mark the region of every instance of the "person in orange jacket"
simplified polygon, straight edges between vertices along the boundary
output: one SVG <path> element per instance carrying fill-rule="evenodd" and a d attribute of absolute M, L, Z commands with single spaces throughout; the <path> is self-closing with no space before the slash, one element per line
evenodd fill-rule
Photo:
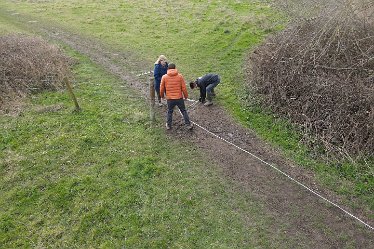
<path fill-rule="evenodd" d="M 167 118 L 166 129 L 170 130 L 172 125 L 172 121 L 173 107 L 177 106 L 182 114 L 186 125 L 188 129 L 192 129 L 193 127 L 192 123 L 191 123 L 185 107 L 184 100 L 188 98 L 188 94 L 185 81 L 182 75 L 177 71 L 175 63 L 170 63 L 166 75 L 162 76 L 160 89 L 160 93 L 162 100 L 166 96 L 168 109 L 167 114 Z"/>

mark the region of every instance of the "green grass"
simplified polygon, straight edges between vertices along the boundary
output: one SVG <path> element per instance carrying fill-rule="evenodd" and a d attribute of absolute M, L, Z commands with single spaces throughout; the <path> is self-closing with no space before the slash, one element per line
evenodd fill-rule
<path fill-rule="evenodd" d="M 263 35 L 278 27 L 277 23 L 272 23 L 269 19 L 275 20 L 274 13 L 268 5 L 250 1 L 240 4 L 235 1 L 227 1 L 223 4 L 218 1 L 207 3 L 200 1 L 185 1 L 179 0 L 169 4 L 164 1 L 153 2 L 144 0 L 140 1 L 113 1 L 105 4 L 100 1 L 67 1 L 42 2 L 37 4 L 24 2 L 16 4 L 12 3 L 2 3 L 9 9 L 15 8 L 19 11 L 58 21 L 60 24 L 99 38 L 111 44 L 115 44 L 123 49 L 138 52 L 140 60 L 150 61 L 150 67 L 160 54 L 165 54 L 169 59 L 177 64 L 182 72 L 189 78 L 196 77 L 211 70 L 224 74 L 228 69 L 232 70 L 224 75 L 224 81 L 228 83 L 234 83 L 236 78 L 232 76 L 232 72 L 237 72 L 241 65 L 243 54 L 249 47 L 261 41 Z"/>
<path fill-rule="evenodd" d="M 0 15 L 0 35 L 3 35 L 11 33 L 26 33 L 25 30 L 21 29 L 15 25 L 9 22 L 4 16 Z"/>
<path fill-rule="evenodd" d="M 251 201 L 251 196 L 234 190 L 234 184 L 222 179 L 214 166 L 204 161 L 199 153 L 193 147 L 166 137 L 162 128 L 154 127 L 150 129 L 148 110 L 134 92 L 122 90 L 121 81 L 91 64 L 86 58 L 73 54 L 80 62 L 75 68 L 76 82 L 75 92 L 83 110 L 79 113 L 73 113 L 73 103 L 66 92 L 43 93 L 33 97 L 27 109 L 18 117 L 3 116 L 0 120 L 0 125 L 5 128 L 0 130 L 0 190 L 0 246 L 7 248 L 21 247 L 112 248 L 126 247 L 135 248 L 165 248 L 169 247 L 198 248 L 216 247 L 229 248 L 252 246 L 268 247 L 282 244 L 283 237 L 265 229 L 271 222 L 267 216 L 261 212 L 261 206 Z M 55 106 L 60 108 L 44 108 Z"/>

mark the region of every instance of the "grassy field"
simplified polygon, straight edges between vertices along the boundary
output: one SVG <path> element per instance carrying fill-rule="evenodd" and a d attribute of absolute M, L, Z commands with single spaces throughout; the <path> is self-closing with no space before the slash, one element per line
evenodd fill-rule
<path fill-rule="evenodd" d="M 149 129 L 148 118 L 149 113 L 142 100 L 130 91 L 124 92 L 119 79 L 108 76 L 106 72 L 94 66 L 85 58 L 71 54 L 81 62 L 74 69 L 78 84 L 75 90 L 84 111 L 80 113 L 72 113 L 73 105 L 66 92 L 44 93 L 30 99 L 29 110 L 19 117 L 1 117 L 0 145 L 1 149 L 0 180 L 0 245 L 4 248 L 25 247 L 80 248 L 84 247 L 109 248 L 129 247 L 134 248 L 157 248 L 176 247 L 189 248 L 224 247 L 263 246 L 267 247 L 281 243 L 283 237 L 271 238 L 275 235 L 266 230 L 268 219 L 261 211 L 260 205 L 252 202 L 250 197 L 234 190 L 235 185 L 221 178 L 216 168 L 203 160 L 193 147 L 164 137 L 162 128 Z M 251 214 L 251 219 L 244 218 Z"/>
<path fill-rule="evenodd" d="M 126 246 L 140 248 L 163 248 L 168 247 L 197 248 L 274 247 L 285 246 L 283 235 L 265 229 L 270 221 L 260 210 L 260 204 L 251 202 L 251 197 L 233 190 L 235 186 L 220 177 L 214 165 L 207 165 L 193 147 L 170 140 L 164 136 L 163 129 L 149 129 L 147 108 L 132 92 L 124 92 L 119 79 L 113 78 L 84 58 L 67 49 L 80 63 L 74 68 L 78 84 L 76 92 L 84 110 L 81 114 L 71 114 L 72 103 L 65 93 L 44 93 L 31 99 L 30 109 L 19 117 L 1 117 L 0 145 L 1 151 L 0 172 L 1 178 L 0 215 L 0 245 L 7 247 L 99 247 L 108 248 Z M 242 106 L 240 101 L 244 94 L 243 62 L 247 52 L 262 40 L 269 33 L 280 29 L 285 20 L 265 3 L 257 1 L 153 1 L 55 1 L 0 1 L 0 8 L 11 13 L 23 13 L 46 20 L 51 20 L 63 26 L 97 38 L 114 47 L 137 54 L 138 60 L 146 62 L 144 67 L 139 69 L 139 73 L 152 69 L 158 55 L 165 54 L 189 80 L 208 72 L 220 73 L 224 82 L 218 88 L 218 100 L 224 105 L 244 124 L 254 129 L 267 140 L 281 147 L 299 163 L 316 169 L 328 185 L 338 192 L 351 194 L 361 187 L 353 181 L 341 179 L 339 173 L 309 159 L 307 150 L 299 145 L 297 134 L 288 128 L 288 123 L 277 121 L 270 115 Z M 0 34 L 25 30 L 10 23 L 0 15 Z M 362 194 L 369 204 L 374 202 L 364 183 Z"/>
<path fill-rule="evenodd" d="M 42 1 L 38 3 L 29 2 L 3 3 L 7 9 L 30 14 L 36 16 L 54 20 L 60 24 L 98 38 L 110 44 L 118 46 L 123 50 L 136 51 L 139 57 L 139 61 L 149 61 L 149 67 L 138 69 L 142 70 L 153 69 L 153 63 L 160 54 L 165 54 L 171 62 L 175 62 L 187 79 L 193 79 L 207 72 L 217 72 L 223 75 L 223 80 L 226 84 L 225 91 L 228 96 L 232 90 L 238 88 L 242 82 L 241 68 L 246 50 L 261 41 L 264 35 L 279 28 L 276 17 L 268 5 L 252 1 L 241 3 L 234 1 L 227 1 L 223 4 L 219 1 L 213 1 L 206 3 L 199 1 L 186 1 L 178 0 L 168 4 L 168 1 L 113 1 L 106 3 L 99 1 L 71 1 Z"/>
<path fill-rule="evenodd" d="M 0 31 L 0 35 L 2 35 L 10 33 L 27 33 L 27 31 L 21 29 L 15 25 L 12 24 L 7 21 L 4 17 L 0 15 L 0 27 L 1 27 Z"/>

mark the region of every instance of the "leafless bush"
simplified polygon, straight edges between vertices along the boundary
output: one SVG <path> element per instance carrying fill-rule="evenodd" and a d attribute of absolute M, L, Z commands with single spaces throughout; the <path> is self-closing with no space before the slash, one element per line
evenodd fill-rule
<path fill-rule="evenodd" d="M 359 18 L 362 13 L 359 8 L 350 1 L 344 1 L 344 4 L 332 5 L 332 9 L 324 10 L 320 16 L 298 19 L 298 25 L 292 24 L 284 31 L 270 38 L 251 55 L 250 62 L 250 71 L 251 85 L 255 92 L 259 94 L 263 104 L 270 107 L 273 111 L 288 118 L 302 128 L 309 143 L 323 145 L 324 149 L 332 155 L 336 155 L 356 158 L 362 155 L 374 155 L 374 28 L 367 18 Z"/>
<path fill-rule="evenodd" d="M 0 110 L 7 103 L 31 93 L 38 92 L 45 90 L 54 90 L 59 89 L 62 85 L 62 78 L 71 76 L 70 69 L 70 60 L 64 55 L 61 52 L 57 46 L 48 44 L 47 42 L 39 38 L 22 35 L 13 35 L 0 36 Z"/>

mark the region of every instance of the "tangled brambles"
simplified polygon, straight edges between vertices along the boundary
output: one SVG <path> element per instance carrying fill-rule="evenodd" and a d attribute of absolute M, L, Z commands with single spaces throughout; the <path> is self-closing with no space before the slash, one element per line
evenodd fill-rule
<path fill-rule="evenodd" d="M 374 155 L 374 28 L 372 23 L 366 22 L 364 18 L 358 18 L 361 13 L 348 4 L 334 11 L 316 18 L 311 18 L 289 28 L 269 39 L 251 55 L 250 61 L 251 67 L 250 72 L 251 86 L 260 97 L 262 103 L 269 107 L 276 113 L 288 118 L 303 129 L 307 141 L 315 148 L 322 146 L 324 150 L 332 155 L 342 155 L 356 158 L 362 155 L 369 156 Z"/>
<path fill-rule="evenodd" d="M 70 59 L 61 52 L 58 47 L 49 44 L 45 41 L 39 38 L 22 35 L 9 35 L 0 37 L 0 110 L 4 110 L 4 108 L 9 108 L 9 103 L 13 103 L 18 99 L 26 96 L 31 93 L 39 92 L 45 90 L 56 90 L 62 87 L 62 78 L 71 76 L 70 67 Z"/>

